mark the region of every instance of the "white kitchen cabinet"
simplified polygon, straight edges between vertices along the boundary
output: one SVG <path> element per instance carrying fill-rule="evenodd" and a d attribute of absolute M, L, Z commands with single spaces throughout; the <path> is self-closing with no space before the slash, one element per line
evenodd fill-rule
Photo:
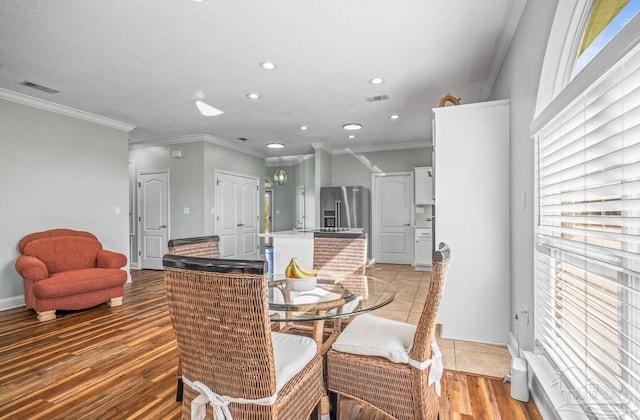
<path fill-rule="evenodd" d="M 432 266 L 432 233 L 431 228 L 415 228 L 414 267 L 418 271 L 430 271 Z"/>
<path fill-rule="evenodd" d="M 511 320 L 510 303 L 510 108 L 509 100 L 502 100 L 437 108 L 433 109 L 435 203 L 434 225 L 435 243 L 446 242 L 450 245 L 452 257 L 437 322 L 442 324 L 442 337 L 456 339 L 489 343 L 507 343 Z"/>
<path fill-rule="evenodd" d="M 432 167 L 414 167 L 415 203 L 417 205 L 434 205 L 433 192 L 433 186 Z"/>

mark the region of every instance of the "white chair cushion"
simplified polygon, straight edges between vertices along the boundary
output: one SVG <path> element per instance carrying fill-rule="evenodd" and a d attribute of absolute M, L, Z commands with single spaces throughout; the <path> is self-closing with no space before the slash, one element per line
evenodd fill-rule
<path fill-rule="evenodd" d="M 272 332 L 272 341 L 274 358 L 277 392 L 292 378 L 302 370 L 313 358 L 317 352 L 317 345 L 315 341 L 308 337 L 282 333 Z"/>
<path fill-rule="evenodd" d="M 413 342 L 417 326 L 401 322 L 377 317 L 370 314 L 362 314 L 355 318 L 338 337 L 332 348 L 340 352 L 368 356 L 376 356 L 383 357 L 395 363 L 409 363 L 409 355 Z"/>

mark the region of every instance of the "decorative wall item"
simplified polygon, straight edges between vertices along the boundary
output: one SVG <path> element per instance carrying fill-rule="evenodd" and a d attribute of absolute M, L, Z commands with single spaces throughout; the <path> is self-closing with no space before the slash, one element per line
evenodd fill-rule
<path fill-rule="evenodd" d="M 448 93 L 440 100 L 439 105 L 439 107 L 443 107 L 447 105 L 446 104 L 448 101 L 454 105 L 460 105 L 461 103 L 461 98 L 455 98 L 452 94 Z"/>

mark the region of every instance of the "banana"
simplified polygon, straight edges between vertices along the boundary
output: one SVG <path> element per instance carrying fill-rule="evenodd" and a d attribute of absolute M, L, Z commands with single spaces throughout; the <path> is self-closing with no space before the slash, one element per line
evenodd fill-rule
<path fill-rule="evenodd" d="M 293 257 L 288 265 L 285 269 L 285 278 L 308 278 L 317 276 L 317 270 L 310 270 L 302 268 L 298 265 L 296 257 Z"/>
<path fill-rule="evenodd" d="M 296 259 L 294 263 L 294 268 L 296 275 L 297 273 L 298 278 L 305 278 L 316 277 L 317 275 L 317 270 L 309 270 L 302 267 L 298 264 Z"/>
<path fill-rule="evenodd" d="M 297 278 L 297 274 L 295 272 L 295 267 L 294 269 L 295 261 L 295 257 L 294 257 L 285 269 L 285 277 L 288 278 Z"/>

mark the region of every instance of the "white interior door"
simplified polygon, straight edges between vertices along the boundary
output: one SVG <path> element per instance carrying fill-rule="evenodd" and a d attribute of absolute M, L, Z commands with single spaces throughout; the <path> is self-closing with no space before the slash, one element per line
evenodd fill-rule
<path fill-rule="evenodd" d="M 140 172 L 138 176 L 139 234 L 139 261 L 141 269 L 162 269 L 162 257 L 168 250 L 169 198 L 169 180 L 168 171 L 160 171 L 156 172 Z"/>
<path fill-rule="evenodd" d="M 256 259 L 258 255 L 259 195 L 258 178 L 222 172 L 216 172 L 216 199 L 217 233 L 220 238 L 220 258 L 239 259 Z"/>
<path fill-rule="evenodd" d="M 297 186 L 296 189 L 296 229 L 305 229 L 305 186 Z"/>
<path fill-rule="evenodd" d="M 373 174 L 372 240 L 373 244 L 373 255 L 376 261 L 383 263 L 411 264 L 413 257 L 413 232 L 411 224 L 411 211 L 413 200 L 413 173 L 399 173 L 395 174 Z"/>

